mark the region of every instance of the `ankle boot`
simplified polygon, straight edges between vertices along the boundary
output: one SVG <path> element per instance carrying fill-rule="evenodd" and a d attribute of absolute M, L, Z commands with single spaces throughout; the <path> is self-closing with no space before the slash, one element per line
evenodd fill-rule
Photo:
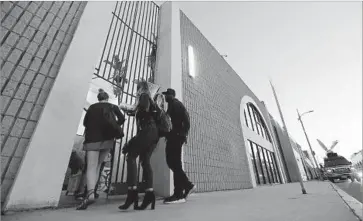
<path fill-rule="evenodd" d="M 134 209 L 139 210 L 145 210 L 148 206 L 149 205 L 151 204 L 151 210 L 154 210 L 155 208 L 155 203 L 156 199 L 155 195 L 153 191 L 147 191 L 145 195 L 142 203 L 142 205 Z"/>
<path fill-rule="evenodd" d="M 121 210 L 127 210 L 133 203 L 134 205 L 134 209 L 138 207 L 138 191 L 136 190 L 128 190 L 127 196 L 126 200 L 124 204 L 118 207 Z"/>

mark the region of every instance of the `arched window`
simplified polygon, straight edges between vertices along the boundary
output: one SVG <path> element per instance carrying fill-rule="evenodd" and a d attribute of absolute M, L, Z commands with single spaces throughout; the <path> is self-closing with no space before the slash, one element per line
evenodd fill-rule
<path fill-rule="evenodd" d="M 251 103 L 247 103 L 247 104 L 244 109 L 245 122 L 248 127 L 267 140 L 271 142 L 271 138 L 266 126 L 266 125 L 262 117 L 255 106 Z"/>
<path fill-rule="evenodd" d="M 282 182 L 280 173 L 279 168 L 278 162 L 275 155 L 271 136 L 263 117 L 260 113 L 259 109 L 255 104 L 252 98 L 245 96 L 241 102 L 240 109 L 240 116 L 242 127 L 242 133 L 244 134 L 244 138 L 247 145 L 246 146 L 247 155 L 249 159 L 249 164 L 251 171 L 251 175 L 254 175 L 251 180 L 255 180 L 257 185 L 269 184 Z M 250 130 L 254 131 L 256 135 L 260 136 L 263 139 L 260 139 L 250 132 Z"/>

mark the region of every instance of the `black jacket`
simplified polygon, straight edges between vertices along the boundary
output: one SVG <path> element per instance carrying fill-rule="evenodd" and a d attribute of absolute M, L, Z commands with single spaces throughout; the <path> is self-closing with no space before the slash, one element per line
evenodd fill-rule
<path fill-rule="evenodd" d="M 117 119 L 117 124 L 121 126 L 125 122 L 125 118 L 124 116 L 116 105 L 105 102 L 100 102 L 91 105 L 87 111 L 84 119 L 83 124 L 85 128 L 85 139 L 84 143 L 91 143 L 109 140 L 115 139 L 114 138 L 111 131 L 113 130 L 106 121 L 104 115 L 105 110 L 111 106 L 115 115 Z"/>
<path fill-rule="evenodd" d="M 190 120 L 188 112 L 182 103 L 177 99 L 175 98 L 169 102 L 168 103 L 168 108 L 167 112 L 171 119 L 172 125 L 172 131 L 170 132 L 174 133 L 179 134 L 183 136 L 187 136 L 189 132 L 190 126 Z"/>

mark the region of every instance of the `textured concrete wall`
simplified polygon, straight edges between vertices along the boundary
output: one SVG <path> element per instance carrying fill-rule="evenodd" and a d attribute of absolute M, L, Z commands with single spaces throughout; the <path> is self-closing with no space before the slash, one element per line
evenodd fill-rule
<path fill-rule="evenodd" d="M 56 207 L 59 202 L 62 185 L 74 142 L 74 139 L 84 107 L 91 80 L 95 66 L 99 60 L 107 35 L 112 17 L 111 11 L 114 10 L 116 2 L 110 1 L 95 1 L 93 2 L 88 2 L 82 13 L 71 43 L 60 67 L 56 79 L 48 96 L 47 100 L 27 148 L 13 184 L 3 205 L 3 211 L 30 209 L 49 207 Z M 76 62 L 81 59 L 82 62 Z"/>
<path fill-rule="evenodd" d="M 160 91 L 164 91 L 168 88 L 175 88 L 177 93 L 179 93 L 178 99 L 181 99 L 181 67 L 180 52 L 181 54 L 180 43 L 180 20 L 178 4 L 177 2 L 166 2 L 161 5 L 158 20 L 158 34 L 157 47 L 158 45 L 157 53 L 155 79 L 155 83 L 161 87 Z M 154 187 L 155 193 L 159 196 L 167 197 L 172 194 L 174 189 L 173 180 L 173 174 L 166 163 L 165 148 L 166 144 L 165 139 L 160 139 L 151 159 L 151 164 L 154 172 Z"/>
<path fill-rule="evenodd" d="M 291 182 L 289 170 L 287 162 L 285 158 L 285 154 L 284 149 L 282 146 L 282 143 L 279 136 L 278 137 L 279 132 L 280 134 L 282 133 L 282 129 L 280 126 L 270 114 L 270 120 L 272 128 L 273 134 L 273 139 L 275 140 L 276 146 L 279 150 L 279 155 L 281 162 L 281 167 L 282 171 L 286 178 L 286 182 Z"/>
<path fill-rule="evenodd" d="M 274 135 L 276 138 L 280 143 L 282 151 L 282 153 L 286 163 L 286 169 L 288 173 L 291 182 L 298 182 L 299 180 L 299 174 L 297 170 L 297 164 L 294 152 L 290 143 L 290 139 L 282 128 L 276 121 L 273 120 L 271 121 L 276 130 L 274 133 Z"/>
<path fill-rule="evenodd" d="M 198 191 L 209 191 L 235 189 L 251 188 L 252 185 L 246 152 L 244 138 L 242 132 L 240 117 L 240 106 L 242 98 L 246 95 L 252 98 L 255 102 L 260 110 L 265 108 L 258 99 L 218 52 L 185 15 L 181 12 L 182 71 L 183 69 L 183 101 L 190 114 L 191 122 L 191 130 L 189 135 L 188 142 L 184 147 L 184 164 L 186 172 L 192 181 L 198 185 Z M 188 45 L 194 47 L 195 61 L 195 70 L 196 74 L 195 78 L 189 77 L 188 60 Z M 263 111 L 263 116 L 268 111 Z"/>
<path fill-rule="evenodd" d="M 294 148 L 293 151 L 298 167 L 300 173 L 303 180 L 304 181 L 308 180 L 307 179 L 305 171 L 303 164 L 302 159 L 298 151 Z"/>
<path fill-rule="evenodd" d="M 1 84 L 1 122 L 2 126 L 1 137 L 1 183 L 2 187 L 1 202 L 3 202 L 13 182 L 31 137 L 44 107 L 46 100 L 56 78 L 64 57 L 71 42 L 86 3 L 87 2 L 17 2 L 1 2 Z"/>

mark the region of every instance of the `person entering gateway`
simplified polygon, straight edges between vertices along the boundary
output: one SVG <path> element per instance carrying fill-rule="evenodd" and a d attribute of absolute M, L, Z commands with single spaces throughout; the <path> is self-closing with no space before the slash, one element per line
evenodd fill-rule
<path fill-rule="evenodd" d="M 172 170 L 174 179 L 174 194 L 163 201 L 167 204 L 178 203 L 184 203 L 191 192 L 195 191 L 196 187 L 192 182 L 190 182 L 182 167 L 182 145 L 186 142 L 190 127 L 190 122 L 189 115 L 186 109 L 183 104 L 179 100 L 175 98 L 176 94 L 174 90 L 170 88 L 161 94 L 165 95 L 165 99 L 168 104 L 167 114 L 169 115 L 171 119 L 172 127 L 171 131 L 166 135 L 167 142 L 166 143 L 166 159 L 168 167 Z"/>

